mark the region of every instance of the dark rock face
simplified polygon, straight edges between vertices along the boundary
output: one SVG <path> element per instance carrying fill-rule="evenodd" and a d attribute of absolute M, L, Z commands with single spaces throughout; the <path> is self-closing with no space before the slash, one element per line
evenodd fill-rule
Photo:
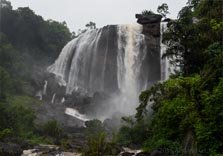
<path fill-rule="evenodd" d="M 99 61 L 95 67 L 98 68 L 98 67 L 103 65 L 103 61 L 106 60 L 105 66 L 104 81 L 105 82 L 97 82 L 99 83 L 95 86 L 97 87 L 101 85 L 101 84 L 105 85 L 103 87 L 103 91 L 107 93 L 111 93 L 116 92 L 118 88 L 117 77 L 116 73 L 117 73 L 117 49 L 118 47 L 117 42 L 114 42 L 118 39 L 117 32 L 117 26 L 115 25 L 110 25 L 108 26 L 107 26 L 102 29 L 102 33 L 98 43 L 98 52 L 97 56 L 99 57 L 103 57 L 100 59 L 98 59 Z M 106 89 L 105 91 L 104 89 L 105 87 Z M 108 54 L 107 55 L 107 56 L 104 55 Z M 106 53 L 105 51 L 106 48 Z"/>
<path fill-rule="evenodd" d="M 142 32 L 146 37 L 147 53 L 146 58 L 143 64 L 142 65 L 142 71 L 143 71 L 146 78 L 148 78 L 148 86 L 150 86 L 156 82 L 161 79 L 161 75 L 160 58 L 160 24 L 162 17 L 161 15 L 154 14 L 148 15 L 136 14 L 137 22 L 142 25 L 143 25 L 143 32 Z"/>
<path fill-rule="evenodd" d="M 140 14 L 136 14 L 135 16 L 138 20 L 137 21 L 138 23 L 144 25 L 144 24 L 159 23 L 161 21 L 162 17 L 161 15 L 156 14 L 144 15 Z"/>
<path fill-rule="evenodd" d="M 37 119 L 35 121 L 37 125 L 41 125 L 46 123 L 49 121 L 55 120 L 59 122 L 62 127 L 66 129 L 72 127 L 81 127 L 84 125 L 84 121 L 82 121 L 78 119 L 73 117 L 66 114 L 65 113 L 66 106 L 60 103 L 45 103 L 35 108 L 36 110 Z"/>
<path fill-rule="evenodd" d="M 67 107 L 77 109 L 80 113 L 95 117 L 98 112 L 102 112 L 112 104 L 107 101 L 115 94 L 118 95 L 121 91 L 119 91 L 117 73 L 118 69 L 117 64 L 117 51 L 120 49 L 117 41 L 119 37 L 118 26 L 116 25 L 109 25 L 97 30 L 98 39 L 96 44 L 94 43 L 85 49 L 84 50 L 90 54 L 83 53 L 84 56 L 80 58 L 78 65 L 83 64 L 85 56 L 88 61 L 85 61 L 85 67 L 80 69 L 78 77 L 81 81 L 79 82 L 81 87 L 73 91 L 69 94 L 66 94 L 66 86 L 59 84 L 61 78 L 52 73 L 45 72 L 41 74 L 39 74 L 37 78 L 34 78 L 33 83 L 37 91 L 39 92 L 44 104 L 36 108 L 37 112 L 37 123 L 41 124 L 51 120 L 58 120 L 63 126 L 67 125 L 67 127 L 83 126 L 83 121 L 67 115 L 64 112 Z M 161 75 L 160 66 L 160 23 L 162 16 L 153 14 L 148 16 L 136 14 L 137 22 L 143 26 L 143 33 L 145 37 L 145 43 L 147 48 L 145 58 L 142 62 L 141 68 L 139 71 L 139 88 L 144 88 L 146 82 L 147 87 L 149 87 L 156 82 L 160 80 Z M 71 52 L 67 58 L 64 72 L 65 72 L 63 79 L 68 83 L 69 75 L 69 71 L 71 70 L 74 56 L 77 51 L 77 45 L 73 47 Z M 43 91 L 46 80 L 47 82 L 47 87 L 45 92 Z M 140 52 L 144 49 L 143 45 L 140 45 Z M 93 53 L 89 52 L 89 48 L 93 50 Z M 122 43 L 122 44 L 126 44 L 125 38 Z M 124 48 L 120 51 L 124 54 Z M 90 39 L 89 44 L 93 41 Z M 125 35 L 120 36 L 125 37 Z"/>
<path fill-rule="evenodd" d="M 151 35 L 155 37 L 160 37 L 160 24 L 162 17 L 163 16 L 155 14 L 147 15 L 136 14 L 137 22 L 142 25 L 143 25 L 143 33 L 148 36 L 149 35 Z"/>

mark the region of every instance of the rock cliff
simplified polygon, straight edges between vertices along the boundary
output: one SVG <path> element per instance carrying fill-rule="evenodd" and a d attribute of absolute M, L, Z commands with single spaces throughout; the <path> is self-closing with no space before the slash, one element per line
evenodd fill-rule
<path fill-rule="evenodd" d="M 53 73 L 45 73 L 34 80 L 39 82 L 33 82 L 37 85 L 38 91 L 37 97 L 45 103 L 38 108 L 37 109 L 37 123 L 44 123 L 50 120 L 57 120 L 65 127 L 72 127 L 83 126 L 84 121 L 68 115 L 64 113 L 67 107 L 75 109 L 81 113 L 93 118 L 99 116 L 104 116 L 107 114 L 99 114 L 111 106 L 111 102 L 105 102 L 124 91 L 120 87 L 120 86 L 117 74 L 120 69 L 117 65 L 118 57 L 117 51 L 122 52 L 120 57 L 124 62 L 125 49 L 122 48 L 127 45 L 126 34 L 120 34 L 120 31 L 124 28 L 116 25 L 109 25 L 97 30 L 96 36 L 91 36 L 89 37 L 83 36 L 76 40 L 83 40 L 82 42 L 89 40 L 87 44 L 92 44 L 90 47 L 85 47 L 85 53 L 89 52 L 89 48 L 94 48 L 91 50 L 97 50 L 85 56 L 90 60 L 85 62 L 85 58 L 77 59 L 78 63 L 74 64 L 73 60 L 75 59 L 74 55 L 76 55 L 78 46 L 83 46 L 73 44 L 74 46 L 67 48 L 73 48 L 66 60 L 66 64 L 61 64 L 65 67 L 63 71 L 65 75 L 57 75 Z M 142 25 L 142 33 L 145 37 L 144 42 L 140 42 L 140 44 L 134 43 L 139 49 L 138 57 L 143 57 L 142 62 L 140 62 L 140 69 L 134 69 L 133 72 L 138 72 L 137 81 L 139 90 L 138 95 L 142 88 L 145 89 L 150 87 L 151 85 L 160 80 L 161 75 L 160 66 L 160 23 L 162 16 L 154 14 L 150 15 L 146 15 L 136 14 L 137 22 Z M 69 82 L 69 71 L 75 66 L 80 66 L 79 72 L 79 76 L 84 76 L 78 82 L 83 88 L 77 88 L 68 94 L 67 91 L 71 91 L 64 84 Z M 120 46 L 117 40 L 125 45 Z M 97 40 L 97 44 L 93 44 L 93 40 Z M 128 91 L 129 86 L 124 86 Z M 87 68 L 82 68 L 84 64 Z M 125 69 L 120 72 L 126 72 Z M 93 61 L 90 65 L 89 61 Z M 136 100 L 134 104 L 138 104 Z M 144 52 L 146 46 L 145 54 L 142 53 Z M 94 58 L 97 60 L 93 62 Z M 93 31 L 88 33 L 94 33 Z M 132 48 L 131 46 L 126 48 Z"/>

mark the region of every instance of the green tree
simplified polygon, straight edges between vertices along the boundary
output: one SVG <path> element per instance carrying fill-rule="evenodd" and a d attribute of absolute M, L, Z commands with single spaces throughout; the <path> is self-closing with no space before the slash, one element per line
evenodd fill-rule
<path fill-rule="evenodd" d="M 62 22 L 62 23 L 52 20 L 47 20 L 45 24 L 46 28 L 46 30 L 45 28 L 46 33 L 44 36 L 44 43 L 46 47 L 45 51 L 46 50 L 47 50 L 49 54 L 48 55 L 47 53 L 48 57 L 52 58 L 52 60 L 55 60 L 58 56 L 64 45 L 70 40 L 71 40 L 72 35 L 67 27 L 65 22 Z"/>
<path fill-rule="evenodd" d="M 96 29 L 96 23 L 95 23 L 91 21 L 85 25 L 88 29 Z"/>
<path fill-rule="evenodd" d="M 95 119 L 93 120 L 87 121 L 85 122 L 86 128 L 85 132 L 87 141 L 86 147 L 83 147 L 82 152 L 83 155 L 86 156 L 96 156 L 113 155 L 117 155 L 117 147 L 115 137 L 112 140 L 108 138 L 108 136 L 103 124 L 102 123 L 100 120 Z"/>
<path fill-rule="evenodd" d="M 108 143 L 106 141 L 106 134 L 102 132 L 100 132 L 96 134 L 91 136 L 87 139 L 87 147 L 83 149 L 83 152 L 82 152 L 84 156 L 103 156 L 107 153 Z"/>
<path fill-rule="evenodd" d="M 153 14 L 155 13 L 151 10 L 147 11 L 149 10 L 144 10 L 140 13 L 143 15 L 147 16 Z"/>
<path fill-rule="evenodd" d="M 0 8 L 3 9 L 4 8 L 5 9 L 6 8 L 11 10 L 12 9 L 11 2 L 6 0 L 1 0 L 0 3 Z"/>
<path fill-rule="evenodd" d="M 120 130 L 123 140 L 130 144 L 135 141 L 131 139 L 125 139 L 135 134 L 139 138 L 143 136 L 149 136 L 144 140 L 142 140 L 143 148 L 150 152 L 155 149 L 167 149 L 167 155 L 220 155 L 223 153 L 222 124 L 223 97 L 222 93 L 223 63 L 222 31 L 221 24 L 222 20 L 221 1 L 203 0 L 189 0 L 187 6 L 184 6 L 179 13 L 178 19 L 170 21 L 167 25 L 167 30 L 163 37 L 163 42 L 169 46 L 164 57 L 169 57 L 174 64 L 180 67 L 180 72 L 173 76 L 168 80 L 164 82 L 156 84 L 149 89 L 141 93 L 139 100 L 140 104 L 137 109 L 136 117 L 136 123 L 129 127 L 124 126 Z M 137 124 L 142 125 L 146 123 L 149 130 L 142 133 L 138 130 L 134 131 Z M 148 105 L 152 106 L 153 112 L 151 116 L 148 111 Z M 177 153 L 171 153 L 171 151 L 180 151 Z M 147 121 L 148 117 L 152 119 Z"/>
<path fill-rule="evenodd" d="M 165 19 L 166 17 L 166 15 L 169 14 L 169 10 L 168 12 L 169 9 L 167 4 L 165 3 L 161 4 L 163 5 L 158 6 L 157 11 L 157 12 L 163 16 Z"/>
<path fill-rule="evenodd" d="M 12 89 L 11 86 L 12 88 L 12 84 L 11 79 L 7 71 L 3 70 L 5 69 L 0 66 L 0 100 L 2 99 L 6 99 L 7 95 L 10 94 L 10 93 Z"/>
<path fill-rule="evenodd" d="M 62 130 L 60 126 L 56 120 L 51 120 L 53 121 L 48 121 L 44 126 L 43 124 L 43 128 L 44 134 L 45 134 L 51 137 L 57 138 L 57 139 L 61 138 L 62 134 Z"/>
<path fill-rule="evenodd" d="M 213 29 L 213 25 L 211 25 L 211 21 L 216 20 L 217 23 L 220 23 L 220 19 L 222 16 L 222 12 L 219 12 L 219 7 L 223 3 L 220 1 L 204 1 L 201 0 L 197 1 L 188 2 L 188 6 L 182 8 L 178 15 L 178 19 L 170 21 L 167 25 L 168 28 L 163 37 L 163 42 L 168 46 L 165 56 L 169 57 L 175 65 L 179 67 L 182 74 L 185 75 L 189 75 L 200 71 L 204 67 L 205 61 L 203 58 L 205 58 L 205 54 L 204 52 L 207 47 L 214 42 L 221 42 L 222 38 L 222 31 L 220 32 L 218 28 L 218 33 Z"/>
<path fill-rule="evenodd" d="M 71 34 L 65 22 L 59 22 L 51 20 L 46 21 L 40 16 L 35 14 L 35 12 L 28 7 L 22 7 L 15 10 L 7 0 L 0 0 L 0 14 L 1 18 L 0 33 L 0 109 L 0 135 L 1 138 L 11 137 L 35 140 L 32 142 L 40 142 L 44 139 L 40 139 L 33 122 L 35 118 L 34 108 L 37 103 L 32 97 L 34 93 L 36 85 L 33 82 L 33 76 L 39 71 L 51 62 L 55 60 L 61 50 L 64 46 L 71 38 Z M 49 125 L 55 129 L 50 133 L 58 137 L 60 129 L 55 128 L 59 125 L 51 124 Z"/>

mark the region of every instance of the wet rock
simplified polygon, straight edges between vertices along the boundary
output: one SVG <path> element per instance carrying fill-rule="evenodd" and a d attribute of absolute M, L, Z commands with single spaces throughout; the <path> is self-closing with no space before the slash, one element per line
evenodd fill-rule
<path fill-rule="evenodd" d="M 147 54 L 142 64 L 141 70 L 143 77 L 139 78 L 143 81 L 143 79 L 147 79 L 148 81 L 147 85 L 150 87 L 159 80 L 160 80 L 161 76 L 160 58 L 160 24 L 162 17 L 161 15 L 153 14 L 148 15 L 136 14 L 137 22 L 143 26 L 143 30 L 142 32 L 145 36 L 147 48 Z"/>
<path fill-rule="evenodd" d="M 119 156 L 134 156 L 135 154 L 136 153 L 126 152 L 121 152 Z"/>
<path fill-rule="evenodd" d="M 10 138 L 5 138 L 1 141 L 7 143 L 11 143 L 19 145 L 22 149 L 28 149 L 33 148 L 33 145 L 29 142 L 26 140 L 20 139 L 22 138 L 14 137 L 8 137 Z"/>
<path fill-rule="evenodd" d="M 136 154 L 134 155 L 136 156 L 150 156 L 150 153 L 146 152 L 140 152 Z"/>
<path fill-rule="evenodd" d="M 138 23 L 144 25 L 144 24 L 159 23 L 161 21 L 162 17 L 161 15 L 156 14 L 144 15 L 140 14 L 136 14 L 135 16 L 138 20 L 137 21 Z"/>
<path fill-rule="evenodd" d="M 46 147 L 43 148 L 43 147 L 40 148 L 38 147 L 35 149 L 24 150 L 21 156 L 81 156 L 81 154 L 80 153 L 72 152 L 65 152 L 58 149 L 56 149 L 49 147 L 48 148 Z M 50 146 L 49 144 L 48 146 Z"/>
<path fill-rule="evenodd" d="M 22 149 L 19 145 L 11 143 L 4 143 L 0 142 L 0 155 L 5 156 L 21 156 L 22 152 Z"/>
<path fill-rule="evenodd" d="M 65 106 L 71 108 L 77 109 L 80 113 L 85 114 L 86 114 L 89 109 L 90 106 L 92 102 L 92 97 L 83 91 L 79 90 L 80 91 L 76 90 L 78 91 L 73 91 L 71 95 L 66 95 L 65 98 L 66 99 L 64 103 Z"/>
<path fill-rule="evenodd" d="M 84 121 L 82 121 L 76 118 L 69 115 L 65 114 L 66 106 L 63 105 L 59 103 L 49 104 L 50 103 L 45 103 L 35 108 L 36 112 L 36 115 L 35 124 L 40 125 L 42 125 L 48 122 L 49 121 L 56 120 L 60 125 L 63 129 L 74 128 L 82 127 L 84 125 Z"/>
<path fill-rule="evenodd" d="M 24 150 L 22 154 L 22 156 L 30 156 L 37 155 L 37 156 L 39 155 L 54 156 L 58 154 L 61 154 L 61 151 L 59 147 L 55 145 L 37 145 L 39 146 L 35 146 L 34 149 Z"/>
<path fill-rule="evenodd" d="M 122 148 L 123 151 L 118 155 L 121 156 L 150 156 L 149 153 L 144 152 L 141 150 L 135 150 L 125 147 Z"/>
<path fill-rule="evenodd" d="M 43 124 L 50 120 L 57 120 L 63 127 L 79 127 L 83 126 L 83 121 L 81 121 L 64 113 L 67 107 L 76 109 L 80 114 L 84 114 L 90 118 L 108 117 L 107 110 L 110 110 L 113 104 L 111 101 L 113 94 L 119 94 L 120 92 L 118 85 L 117 74 L 117 59 L 118 43 L 116 42 L 119 36 L 117 31 L 118 27 L 117 25 L 110 25 L 102 28 L 100 37 L 97 44 L 97 49 L 95 53 L 97 60 L 92 67 L 93 71 L 91 83 L 89 81 L 89 76 L 84 77 L 82 88 L 72 88 L 73 92 L 70 94 L 66 95 L 66 90 L 65 83 L 68 79 L 68 73 L 64 75 L 64 77 L 49 73 L 45 71 L 33 78 L 33 83 L 37 91 L 43 92 L 44 84 L 47 80 L 47 86 L 46 93 L 42 95 L 44 104 L 37 108 L 37 123 Z M 143 25 L 143 33 L 145 37 L 147 47 L 147 52 L 144 60 L 143 60 L 141 68 L 139 72 L 141 73 L 139 78 L 142 83 L 139 88 L 143 88 L 145 86 L 144 82 L 147 82 L 148 86 L 149 86 L 160 80 L 160 23 L 162 16 L 154 14 L 146 16 L 138 14 L 136 17 L 139 23 Z M 105 65 L 103 80 L 105 81 L 99 81 L 98 76 L 102 72 L 98 67 L 102 65 Z M 73 56 L 70 56 L 67 61 L 67 67 L 65 73 L 69 72 Z M 108 120 L 107 124 L 116 125 L 113 122 Z M 144 49 L 143 44 L 140 51 Z M 107 53 L 105 56 L 105 49 L 107 49 Z M 72 55 L 76 54 L 73 50 Z M 85 92 L 87 89 L 90 93 Z"/>

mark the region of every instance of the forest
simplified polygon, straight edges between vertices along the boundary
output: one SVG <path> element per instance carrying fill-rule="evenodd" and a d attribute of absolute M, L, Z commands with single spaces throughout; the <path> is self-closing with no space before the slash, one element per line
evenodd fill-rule
<path fill-rule="evenodd" d="M 178 19 L 168 19 L 168 6 L 164 5 L 160 6 L 159 10 L 164 19 L 168 20 L 167 29 L 164 33 L 162 41 L 167 47 L 166 53 L 162 57 L 167 57 L 177 69 L 166 81 L 157 83 L 148 90 L 143 91 L 139 96 L 139 103 L 134 116 L 126 116 L 122 118 L 123 125 L 117 130 L 108 130 L 101 121 L 96 119 L 86 122 L 84 130 L 86 137 L 86 145 L 78 150 L 85 156 L 99 156 L 116 155 L 121 151 L 122 147 L 128 147 L 134 149 L 141 149 L 148 154 L 155 151 L 160 155 L 223 156 L 223 150 L 223 38 L 223 2 L 219 0 L 188 0 L 187 5 L 182 8 L 178 14 Z M 55 60 L 66 43 L 76 36 L 74 32 L 70 32 L 65 22 L 59 22 L 52 20 L 44 20 L 44 18 L 36 14 L 28 7 L 13 9 L 10 2 L 6 0 L 0 0 L 0 20 L 1 24 L 0 31 L 0 155 L 5 155 L 2 144 L 7 143 L 11 143 L 21 145 L 20 149 L 26 149 L 39 144 L 55 144 L 66 150 L 71 149 L 71 140 L 57 121 L 50 121 L 43 125 L 37 125 L 34 121 L 36 117 L 34 109 L 43 103 L 33 96 L 35 88 L 33 81 L 34 74 L 43 70 Z M 152 115 L 148 111 L 148 107 L 153 110 Z M 15 155 L 12 150 L 8 155 Z"/>

